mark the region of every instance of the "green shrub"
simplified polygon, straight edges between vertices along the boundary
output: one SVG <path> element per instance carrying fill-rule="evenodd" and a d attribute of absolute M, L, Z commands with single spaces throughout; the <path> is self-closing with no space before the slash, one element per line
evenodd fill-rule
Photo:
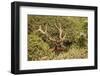
<path fill-rule="evenodd" d="M 46 55 L 49 48 L 49 45 L 41 39 L 41 38 L 34 34 L 30 34 L 29 36 L 28 34 L 28 51 L 29 55 L 28 56 L 29 60 L 33 60 L 38 59 L 38 58 Z"/>

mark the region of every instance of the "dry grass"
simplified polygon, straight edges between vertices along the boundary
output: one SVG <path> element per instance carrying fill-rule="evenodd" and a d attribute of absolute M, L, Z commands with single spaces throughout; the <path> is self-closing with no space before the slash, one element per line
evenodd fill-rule
<path fill-rule="evenodd" d="M 79 49 L 71 48 L 73 49 L 69 49 L 69 51 L 65 52 L 61 52 L 59 55 L 54 58 L 55 60 L 62 59 L 81 59 L 89 57 L 88 56 L 88 54 L 87 49 L 81 48 L 83 49 Z"/>
<path fill-rule="evenodd" d="M 57 60 L 70 59 L 83 59 L 88 58 L 88 53 L 87 49 L 82 48 L 78 49 L 80 48 L 70 48 L 69 50 L 60 52 L 61 53 L 57 54 L 53 51 L 47 50 L 49 51 L 46 51 L 50 53 L 48 55 L 44 55 L 40 57 L 38 56 L 37 60 L 36 58 L 35 61 L 40 60 L 38 61 L 45 60 Z M 35 59 L 33 58 L 32 58 L 33 60 Z M 33 57 L 34 57 L 34 56 L 33 55 Z"/>

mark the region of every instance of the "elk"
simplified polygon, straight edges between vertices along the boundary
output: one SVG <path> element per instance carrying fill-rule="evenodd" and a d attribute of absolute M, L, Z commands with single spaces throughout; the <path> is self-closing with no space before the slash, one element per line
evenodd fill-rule
<path fill-rule="evenodd" d="M 63 51 L 64 50 L 64 46 L 63 43 L 65 39 L 66 35 L 66 33 L 64 33 L 62 27 L 60 23 L 59 22 L 59 26 L 56 25 L 58 24 L 54 24 L 55 27 L 58 31 L 59 35 L 58 39 L 55 39 L 53 38 L 49 35 L 47 29 L 48 31 L 48 27 L 46 26 L 45 25 L 45 30 L 43 30 L 41 24 L 39 27 L 37 31 L 41 33 L 47 37 L 47 38 L 53 42 L 54 42 L 55 47 L 54 45 L 54 51 Z"/>

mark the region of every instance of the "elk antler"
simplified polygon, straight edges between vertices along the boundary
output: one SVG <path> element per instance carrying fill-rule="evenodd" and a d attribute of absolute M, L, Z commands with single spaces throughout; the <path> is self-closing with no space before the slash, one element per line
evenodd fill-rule
<path fill-rule="evenodd" d="M 38 31 L 45 35 L 52 41 L 57 41 L 55 39 L 51 38 L 49 34 L 47 32 L 47 26 L 45 26 L 45 30 L 43 32 L 41 25 L 40 25 L 38 30 L 36 31 Z"/>
<path fill-rule="evenodd" d="M 59 24 L 59 28 L 55 23 L 55 27 L 58 29 L 59 33 L 59 37 L 62 42 L 65 38 L 66 36 L 66 32 L 62 37 L 63 31 L 63 30 L 60 23 Z"/>

